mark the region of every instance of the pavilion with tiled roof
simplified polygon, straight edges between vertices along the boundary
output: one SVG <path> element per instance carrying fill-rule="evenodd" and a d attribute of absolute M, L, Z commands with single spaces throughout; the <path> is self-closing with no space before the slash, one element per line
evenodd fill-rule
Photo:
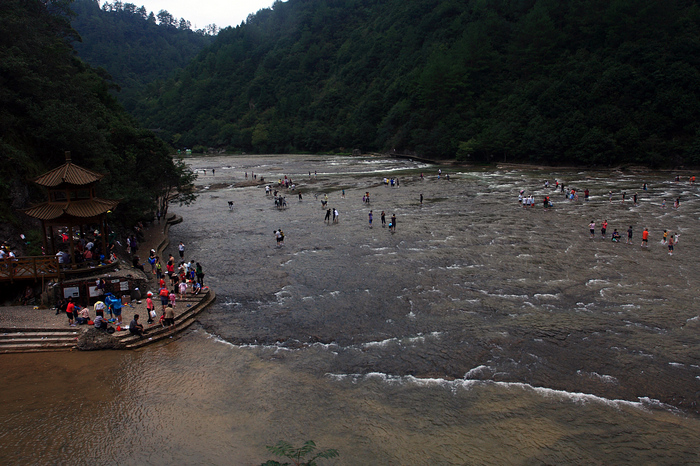
<path fill-rule="evenodd" d="M 96 197 L 95 190 L 97 183 L 105 176 L 98 173 L 73 164 L 70 156 L 70 152 L 66 152 L 66 163 L 38 177 L 33 182 L 48 189 L 48 200 L 24 210 L 27 215 L 41 221 L 44 250 L 51 255 L 56 253 L 54 233 L 54 227 L 67 228 L 71 261 L 71 267 L 75 267 L 76 262 L 75 257 L 74 228 L 83 233 L 83 227 L 97 225 L 101 238 L 101 253 L 107 256 L 105 215 L 119 205 L 117 200 L 104 199 Z"/>

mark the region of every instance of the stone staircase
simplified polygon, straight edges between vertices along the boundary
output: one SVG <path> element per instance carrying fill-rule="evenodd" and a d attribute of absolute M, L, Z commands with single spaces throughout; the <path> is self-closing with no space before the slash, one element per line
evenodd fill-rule
<path fill-rule="evenodd" d="M 71 327 L 67 328 L 24 328 L 20 329 L 14 328 L 0 328 L 0 354 L 5 353 L 32 352 L 70 350 L 76 348 L 76 342 L 78 337 L 83 330 L 81 327 Z"/>
<path fill-rule="evenodd" d="M 84 325 L 75 327 L 45 328 L 0 328 L 0 354 L 7 353 L 14 353 L 69 350 L 77 349 L 77 340 L 90 326 Z M 185 329 L 195 321 L 198 314 L 216 299 L 215 292 L 209 287 L 207 291 L 195 296 L 189 295 L 185 298 L 177 300 L 175 320 L 175 325 L 168 328 L 163 328 L 157 323 L 153 325 L 146 325 L 146 316 L 140 319 L 145 328 L 144 337 L 133 336 L 127 331 L 115 332 L 113 336 L 120 348 L 133 349 L 139 348 L 173 336 Z M 164 238 L 157 247 L 157 254 L 162 257 L 164 249 L 168 246 L 169 242 L 168 230 L 171 225 L 182 222 L 182 217 L 172 214 L 165 221 L 163 228 Z M 156 296 L 155 300 L 156 310 L 159 314 L 159 301 Z"/>
<path fill-rule="evenodd" d="M 60 328 L 0 328 L 0 354 L 7 353 L 16 353 L 69 350 L 77 349 L 77 341 L 81 334 L 92 326 L 83 325 L 74 327 Z M 121 348 L 130 349 L 136 349 L 176 335 L 191 325 L 196 319 L 199 313 L 215 300 L 215 293 L 211 288 L 207 291 L 197 296 L 190 296 L 178 301 L 174 326 L 164 328 L 157 323 L 152 325 L 145 325 L 144 337 L 133 336 L 127 331 L 114 332 L 113 336 Z M 177 312 L 184 307 L 185 311 Z M 189 303 L 190 307 L 186 307 Z"/>
<path fill-rule="evenodd" d="M 195 297 L 190 296 L 184 299 L 178 301 L 177 306 L 191 306 L 181 313 L 176 312 L 175 321 L 175 325 L 170 327 L 163 327 L 157 323 L 150 325 L 144 324 L 145 329 L 143 337 L 136 336 L 131 334 L 127 331 L 118 332 L 114 334 L 124 345 L 126 349 L 136 349 L 177 334 L 193 323 L 201 310 L 205 308 L 216 299 L 214 291 L 210 288 L 207 292 Z"/>

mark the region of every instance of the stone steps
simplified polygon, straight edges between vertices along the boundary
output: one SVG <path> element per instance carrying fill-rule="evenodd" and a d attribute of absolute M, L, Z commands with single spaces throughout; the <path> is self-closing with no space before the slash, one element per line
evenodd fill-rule
<path fill-rule="evenodd" d="M 201 295 L 202 297 L 198 303 L 189 308 L 183 313 L 176 315 L 175 320 L 175 325 L 170 327 L 162 327 L 157 324 L 145 327 L 144 337 L 140 337 L 132 335 L 127 332 L 119 332 L 125 335 L 119 335 L 121 340 L 125 345 L 127 349 L 136 349 L 169 337 L 182 331 L 194 322 L 199 312 L 215 300 L 215 292 L 210 288 L 207 293 Z"/>
<path fill-rule="evenodd" d="M 0 334 L 0 353 L 10 353 L 63 350 L 71 350 L 75 348 L 77 339 L 82 331 L 72 328 L 68 330 L 62 330 L 52 331 L 44 329 L 40 331 L 34 331 L 26 329 Z"/>
<path fill-rule="evenodd" d="M 74 343 L 77 337 L 78 336 L 64 337 L 38 337 L 28 336 L 24 338 L 19 337 L 6 340 L 0 341 L 0 347 L 17 345 L 24 344 L 34 344 L 41 343 L 39 344 L 68 343 Z"/>
<path fill-rule="evenodd" d="M 33 345 L 21 344 L 23 345 L 10 346 L 0 349 L 0 354 L 24 353 L 41 352 L 70 351 L 74 350 L 76 348 L 75 344 L 55 345 L 57 344 L 49 345 Z"/>
<path fill-rule="evenodd" d="M 0 328 L 0 354 L 5 353 L 36 352 L 43 351 L 72 350 L 76 348 L 77 338 L 88 326 L 50 329 L 42 328 Z M 158 324 L 146 325 L 144 338 L 132 335 L 127 331 L 115 332 L 114 336 L 122 342 L 126 349 L 136 349 L 177 334 L 193 323 L 200 311 L 214 301 L 215 295 L 214 290 L 210 289 L 205 293 L 203 293 L 196 298 L 191 298 L 186 302 L 192 305 L 181 313 L 176 315 L 174 326 L 164 328 Z"/>
<path fill-rule="evenodd" d="M 5 341 L 9 340 L 28 339 L 41 339 L 50 338 L 63 339 L 77 336 L 79 333 L 78 329 L 71 332 L 62 332 L 40 331 L 18 331 L 10 333 L 6 333 L 0 334 L 0 344 Z"/>
<path fill-rule="evenodd" d="M 0 353 L 13 353 L 70 350 L 77 348 L 77 338 L 89 328 L 88 325 L 74 327 L 46 328 L 0 328 Z M 179 333 L 193 323 L 200 312 L 215 300 L 215 293 L 210 287 L 208 291 L 196 296 L 188 295 L 183 299 L 178 298 L 175 307 L 176 311 L 175 326 L 168 328 L 163 328 L 158 324 L 148 325 L 144 323 L 145 333 L 143 338 L 131 335 L 128 331 L 116 332 L 112 335 L 124 343 L 127 349 L 139 348 Z M 166 220 L 164 227 L 165 237 L 157 248 L 158 255 L 162 256 L 162 252 L 169 243 L 169 237 L 167 233 L 170 225 L 181 222 L 183 218 L 173 215 Z M 154 296 L 157 312 L 159 303 L 158 296 Z M 188 304 L 191 306 L 178 314 L 176 313 Z"/>
<path fill-rule="evenodd" d="M 82 326 L 71 327 L 67 325 L 64 327 L 49 328 L 45 327 L 0 327 L 0 334 L 7 334 L 21 332 L 30 332 L 35 333 L 39 332 L 58 333 L 72 333 L 79 332 L 82 328 Z"/>

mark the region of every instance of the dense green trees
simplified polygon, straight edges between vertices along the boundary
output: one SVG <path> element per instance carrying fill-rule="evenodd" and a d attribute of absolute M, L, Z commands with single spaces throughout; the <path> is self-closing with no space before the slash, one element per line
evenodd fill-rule
<path fill-rule="evenodd" d="M 550 0 L 414 0 L 288 0 L 250 16 L 242 26 L 221 30 L 215 41 L 171 80 L 152 84 L 135 114 L 149 126 L 164 128 L 173 143 L 183 146 L 201 144 L 247 151 L 326 151 L 348 149 L 413 151 L 431 157 L 469 156 L 470 160 L 501 160 L 564 164 L 606 164 L 637 163 L 667 165 L 698 162 L 699 108 L 700 8 L 689 0 L 580 0 L 569 2 Z"/>
<path fill-rule="evenodd" d="M 72 25 L 82 38 L 82 42 L 76 42 L 75 47 L 81 59 L 95 67 L 101 67 L 108 71 L 120 88 L 116 96 L 129 112 L 133 113 L 139 104 L 140 95 L 148 83 L 168 78 L 175 70 L 183 68 L 203 48 L 212 42 L 212 36 L 208 33 L 217 31 L 214 24 L 192 32 L 189 20 L 174 18 L 167 10 L 161 10 L 155 15 L 147 15 L 145 7 L 119 1 L 100 3 L 96 0 L 74 0 L 70 7 L 75 13 L 71 21 Z"/>
<path fill-rule="evenodd" d="M 110 94 L 111 83 L 103 77 L 104 73 L 92 68 L 76 58 L 71 44 L 78 36 L 69 24 L 69 0 L 4 0 L 0 4 L 0 87 L 0 156 L 4 174 L 0 182 L 1 214 L 3 222 L 14 221 L 18 218 L 10 208 L 25 207 L 32 196 L 43 201 L 45 194 L 32 190 L 31 178 L 64 162 L 64 151 L 70 150 L 76 163 L 107 175 L 101 184 L 101 196 L 123 200 L 114 215 L 117 222 L 129 226 L 150 210 L 155 210 L 157 198 L 177 187 L 186 198 L 193 179 L 191 174 L 169 156 L 169 148 L 151 132 L 141 129 Z"/>
<path fill-rule="evenodd" d="M 71 6 L 78 14 L 72 21 L 84 40 L 76 45 L 80 56 L 93 66 L 105 67 L 122 90 L 116 94 L 102 81 L 102 105 L 110 108 L 109 95 L 116 95 L 134 116 L 178 147 L 212 146 L 250 152 L 320 152 L 352 149 L 405 151 L 436 158 L 459 157 L 474 161 L 502 160 L 562 164 L 623 164 L 675 165 L 700 163 L 699 94 L 700 8 L 690 0 L 583 0 L 560 2 L 553 0 L 412 0 L 287 0 L 250 16 L 243 25 L 222 30 L 215 39 L 206 34 L 217 30 L 215 26 L 193 32 L 189 23 L 162 10 L 155 15 L 131 3 L 76 0 Z M 48 121 L 74 97 L 66 87 L 64 99 L 48 99 L 46 108 L 30 110 Z M 38 4 L 66 10 L 70 0 L 37 0 Z M 102 73 L 82 64 L 86 76 Z M 61 142 L 63 132 L 43 135 Z"/>

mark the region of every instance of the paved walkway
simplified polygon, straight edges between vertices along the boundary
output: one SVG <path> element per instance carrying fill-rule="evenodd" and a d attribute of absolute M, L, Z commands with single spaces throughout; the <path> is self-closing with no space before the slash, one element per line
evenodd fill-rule
<path fill-rule="evenodd" d="M 20 329 L 29 328 L 36 329 L 41 328 L 50 329 L 70 327 L 65 312 L 57 315 L 55 309 L 40 309 L 36 306 L 8 306 L 0 307 L 0 329 Z M 160 223 L 144 230 L 144 239 L 141 243 L 140 250 L 145 251 L 147 256 L 149 249 L 154 249 L 160 253 L 168 244 L 168 238 L 167 231 L 169 227 L 164 220 Z M 140 315 L 142 323 L 146 325 L 147 315 L 145 294 L 147 290 L 142 290 L 143 298 L 139 304 L 136 300 L 130 305 L 124 306 L 122 314 L 124 323 L 128 325 L 136 312 Z M 175 309 L 176 314 L 181 314 L 187 310 L 187 304 L 193 304 L 193 299 L 186 303 L 176 304 Z M 152 291 L 156 294 L 157 284 L 154 277 L 150 280 Z M 120 268 L 129 271 L 133 271 L 127 260 Z M 155 296 L 156 311 L 159 312 L 160 300 Z M 150 277 L 150 267 L 146 261 L 145 267 Z M 94 318 L 94 311 L 90 309 L 91 318 Z"/>

